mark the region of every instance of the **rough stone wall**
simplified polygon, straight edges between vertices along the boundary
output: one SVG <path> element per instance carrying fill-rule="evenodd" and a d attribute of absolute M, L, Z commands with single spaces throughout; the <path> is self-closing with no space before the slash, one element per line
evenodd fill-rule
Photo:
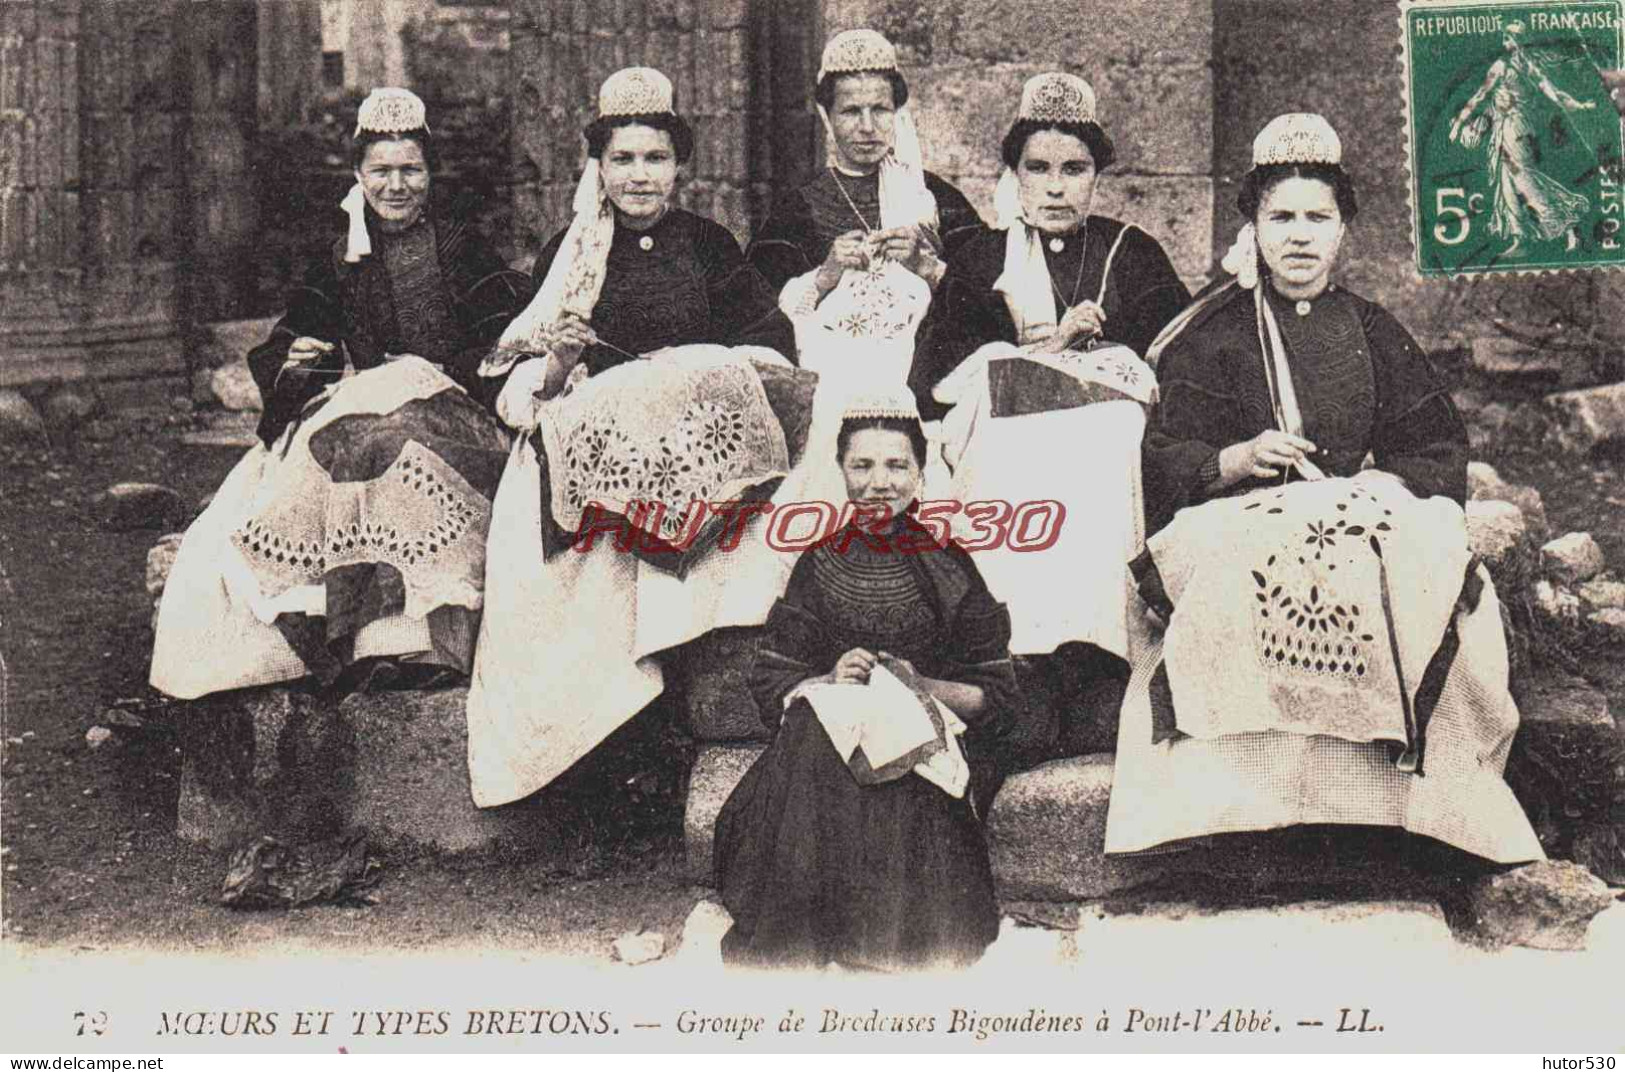
<path fill-rule="evenodd" d="M 1096 202 L 1097 211 L 1137 224 L 1162 242 L 1188 284 L 1204 282 L 1210 269 L 1213 220 L 1213 0 L 1165 0 L 1107 5 L 1041 3 L 1030 0 L 823 0 L 824 36 L 863 25 L 879 29 L 900 47 L 928 166 L 952 181 L 991 219 L 992 192 L 1000 170 L 999 146 L 1018 108 L 1022 82 L 1041 71 L 1063 69 L 1085 77 L 1097 92 L 1100 121 L 1114 142 L 1119 161 L 1101 177 Z"/>
<path fill-rule="evenodd" d="M 259 120 L 262 125 L 287 126 L 304 122 L 308 117 L 312 103 L 320 98 L 323 90 L 321 0 L 275 0 L 257 4 L 257 18 Z"/>
<path fill-rule="evenodd" d="M 253 177 L 247 172 L 248 148 L 256 138 L 258 103 L 256 0 L 211 0 L 203 4 L 194 3 L 184 9 L 184 59 L 190 123 L 187 186 L 186 257 L 191 319 L 201 322 L 238 318 L 251 312 L 245 299 L 251 290 L 253 274 L 251 259 L 260 201 Z"/>
<path fill-rule="evenodd" d="M 182 368 L 178 329 L 182 314 L 181 281 L 176 267 L 183 251 L 189 95 L 176 4 L 171 0 L 131 5 L 28 1 L 0 4 L 0 385 L 55 379 L 132 376 Z"/>
<path fill-rule="evenodd" d="M 749 122 L 753 4 L 746 0 L 511 0 L 511 81 L 513 89 L 513 150 L 515 165 L 514 228 L 516 245 L 533 255 L 567 221 L 570 201 L 586 153 L 580 130 L 596 115 L 596 91 L 605 77 L 622 67 L 641 64 L 659 68 L 671 78 L 677 91 L 677 108 L 694 127 L 696 149 L 679 196 L 682 206 L 720 221 L 742 239 L 747 237 L 750 214 Z"/>
<path fill-rule="evenodd" d="M 1397 4 L 1367 0 L 1214 0 L 1215 128 L 1217 195 L 1214 217 L 1216 251 L 1227 249 L 1241 221 L 1234 207 L 1235 183 L 1249 166 L 1252 138 L 1272 116 L 1287 111 L 1317 111 L 1327 116 L 1343 139 L 1345 162 L 1356 180 L 1360 212 L 1345 241 L 1340 275 L 1352 289 L 1383 304 L 1427 344 L 1444 345 L 1492 334 L 1491 317 L 1541 324 L 1553 317 L 1549 296 L 1561 291 L 1559 306 L 1570 304 L 1579 291 L 1595 317 L 1616 316 L 1625 305 L 1625 284 L 1615 272 L 1606 281 L 1573 275 L 1466 281 L 1421 280 L 1414 270 L 1401 86 L 1402 68 Z"/>

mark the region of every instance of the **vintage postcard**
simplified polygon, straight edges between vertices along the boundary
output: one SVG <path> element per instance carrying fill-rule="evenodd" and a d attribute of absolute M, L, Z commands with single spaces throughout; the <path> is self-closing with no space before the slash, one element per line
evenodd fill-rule
<path fill-rule="evenodd" d="M 1625 264 L 1625 209 L 1621 206 L 1622 134 L 1602 73 L 1619 68 L 1625 29 L 1620 2 L 1463 3 L 1407 2 L 1402 17 L 1416 268 L 1429 276 L 1615 267 Z"/>
<path fill-rule="evenodd" d="M 45 1069 L 138 1068 L 156 1055 L 305 1056 L 610 1053 L 1252 1054 L 1540 1051 L 1522 1067 L 1608 1072 L 1625 1041 L 1625 735 L 1625 272 L 1620 220 L 1622 0 L 0 0 L 0 1048 Z"/>

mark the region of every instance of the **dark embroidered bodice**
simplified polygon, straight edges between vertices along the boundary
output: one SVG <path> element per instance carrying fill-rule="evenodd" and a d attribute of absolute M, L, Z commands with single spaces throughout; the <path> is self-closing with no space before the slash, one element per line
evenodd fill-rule
<path fill-rule="evenodd" d="M 434 229 L 420 224 L 399 235 L 381 234 L 377 253 L 382 256 L 393 305 L 393 329 L 380 341 L 386 353 L 415 354 L 435 362 L 443 362 L 460 348 L 462 333 L 455 314 L 452 297 L 445 283 L 437 254 Z"/>
<path fill-rule="evenodd" d="M 1335 288 L 1310 304 L 1308 315 L 1297 315 L 1295 304 L 1270 291 L 1270 302 L 1288 352 L 1306 437 L 1318 446 L 1316 463 L 1330 475 L 1348 476 L 1358 471 L 1372 443 L 1376 417 L 1376 387 L 1372 356 L 1361 322 L 1359 308 L 1346 292 Z M 1247 397 L 1249 419 L 1261 421 L 1260 428 L 1271 426 L 1267 397 L 1260 399 L 1251 391 Z"/>
<path fill-rule="evenodd" d="M 697 217 L 673 211 L 646 232 L 617 226 L 604 282 L 591 324 L 603 340 L 638 355 L 671 345 L 716 341 L 711 332 L 712 313 L 706 287 L 705 270 Z M 642 248 L 646 238 L 650 249 Z"/>
<path fill-rule="evenodd" d="M 591 376 L 660 348 L 689 344 L 762 345 L 790 355 L 794 352 L 790 325 L 777 308 L 773 294 L 746 260 L 733 236 L 718 223 L 674 207 L 652 227 L 640 231 L 617 224 L 606 264 L 605 276 L 589 323 L 607 345 L 587 347 L 582 360 Z M 566 230 L 561 230 L 546 246 L 532 270 L 532 293 L 539 289 L 562 246 Z"/>
<path fill-rule="evenodd" d="M 826 169 L 801 188 L 810 210 L 812 226 L 816 241 L 817 260 L 821 262 L 836 238 L 852 230 L 881 230 L 878 174 L 855 176 L 835 173 Z"/>
<path fill-rule="evenodd" d="M 830 649 L 835 657 L 857 646 L 873 652 L 883 650 L 923 666 L 934 662 L 945 642 L 945 624 L 938 609 L 934 606 L 910 556 L 892 552 L 880 552 L 856 539 L 843 554 L 826 545 L 811 552 L 812 584 L 809 608 L 829 630 Z"/>

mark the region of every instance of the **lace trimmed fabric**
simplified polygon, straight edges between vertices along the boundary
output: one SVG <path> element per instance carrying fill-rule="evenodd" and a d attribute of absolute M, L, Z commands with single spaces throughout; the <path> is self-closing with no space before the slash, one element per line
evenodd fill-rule
<path fill-rule="evenodd" d="M 1297 483 L 1185 509 L 1148 546 L 1175 611 L 1164 644 L 1177 727 L 1183 733 L 1204 739 L 1267 730 L 1332 736 L 1349 741 L 1409 741 L 1405 715 L 1450 622 L 1469 560 L 1461 508 L 1441 497 L 1421 501 L 1390 480 L 1366 477 Z"/>
<path fill-rule="evenodd" d="M 596 503 L 613 512 L 629 516 L 642 503 L 650 510 L 663 506 L 656 533 L 664 540 L 677 541 L 693 499 L 714 502 L 735 500 L 743 490 L 788 472 L 790 458 L 783 430 L 770 406 L 758 372 L 749 364 L 716 347 L 675 348 L 654 359 L 618 366 L 587 380 L 544 407 L 540 430 L 552 473 L 551 508 L 556 523 L 568 532 L 579 528 L 587 504 Z"/>
<path fill-rule="evenodd" d="M 403 575 L 408 617 L 422 617 L 440 605 L 480 608 L 485 534 L 489 526 L 490 502 L 447 462 L 419 442 L 408 441 L 382 475 L 372 480 L 335 482 L 310 448 L 310 438 L 340 419 L 352 415 L 389 413 L 411 402 L 459 387 L 419 358 L 405 358 L 358 375 L 292 434 L 285 461 L 274 469 L 272 479 L 256 490 L 256 500 L 230 538 L 243 568 L 227 570 L 227 584 L 266 623 L 285 612 L 326 613 L 322 577 L 345 566 L 371 562 L 391 565 Z"/>

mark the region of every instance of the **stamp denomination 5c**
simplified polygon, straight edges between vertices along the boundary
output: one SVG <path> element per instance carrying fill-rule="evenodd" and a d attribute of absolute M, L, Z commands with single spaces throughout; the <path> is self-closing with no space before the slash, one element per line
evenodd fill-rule
<path fill-rule="evenodd" d="M 1625 266 L 1625 206 L 1621 200 L 1622 122 L 1602 73 L 1621 67 L 1625 27 L 1625 0 L 1475 0 L 1405 0 L 1401 8 L 1414 240 L 1417 267 L 1424 277 Z"/>

